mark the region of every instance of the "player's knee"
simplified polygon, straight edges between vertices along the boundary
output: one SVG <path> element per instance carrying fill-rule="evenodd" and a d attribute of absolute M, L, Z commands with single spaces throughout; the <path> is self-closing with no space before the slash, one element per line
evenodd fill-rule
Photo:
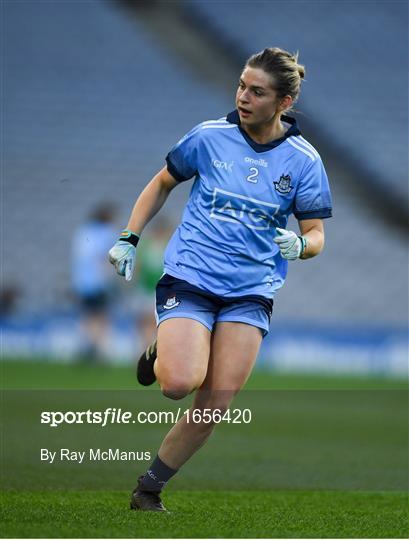
<path fill-rule="evenodd" d="M 172 379 L 161 382 L 161 390 L 163 395 L 171 399 L 176 400 L 182 399 L 192 392 L 196 387 L 188 381 L 181 379 Z"/>
<path fill-rule="evenodd" d="M 178 400 L 182 399 L 187 396 L 190 392 L 190 389 L 186 387 L 180 387 L 172 386 L 168 387 L 166 386 L 161 388 L 163 395 L 168 398 L 174 400 Z"/>

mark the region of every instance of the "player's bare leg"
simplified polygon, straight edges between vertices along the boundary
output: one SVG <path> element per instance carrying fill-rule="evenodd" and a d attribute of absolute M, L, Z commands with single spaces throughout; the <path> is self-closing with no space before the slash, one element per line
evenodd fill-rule
<path fill-rule="evenodd" d="M 201 386 L 206 376 L 209 361 L 211 333 L 205 326 L 195 320 L 184 318 L 167 319 L 158 326 L 158 345 L 157 356 L 154 366 L 155 374 L 164 394 L 173 399 L 181 399 L 197 388 Z M 165 461 L 158 456 L 146 474 L 140 478 L 131 498 L 131 509 L 137 509 L 155 511 L 165 511 L 159 495 L 162 487 L 170 477 L 177 472 Z"/>
<path fill-rule="evenodd" d="M 216 325 L 212 338 L 210 359 L 205 380 L 196 394 L 192 409 L 201 409 L 205 408 L 227 410 L 233 398 L 242 387 L 250 374 L 255 362 L 262 339 L 261 329 L 246 324 L 230 322 L 221 322 Z M 159 450 L 158 455 L 162 461 L 175 470 L 179 469 L 206 441 L 214 428 L 214 424 L 201 422 L 197 423 L 189 421 L 185 415 L 170 431 L 165 438 Z"/>
<path fill-rule="evenodd" d="M 206 374 L 210 348 L 210 331 L 202 324 L 196 320 L 185 318 L 172 318 L 166 320 L 159 325 L 158 332 L 158 339 L 153 342 L 140 357 L 137 367 L 137 377 L 140 384 L 147 386 L 158 380 L 164 395 L 173 399 L 183 398 L 201 385 Z"/>
<path fill-rule="evenodd" d="M 163 346 L 157 359 L 163 358 L 155 367 L 163 392 L 170 397 L 177 399 L 189 393 L 200 380 L 205 367 L 206 376 L 196 394 L 192 408 L 200 409 L 207 408 L 224 410 L 228 408 L 233 398 L 246 381 L 254 365 L 262 338 L 261 331 L 257 328 L 243 323 L 223 322 L 217 324 L 210 343 L 210 333 L 206 334 L 193 324 L 182 325 L 174 324 L 165 325 L 166 321 L 159 326 L 165 331 L 159 333 L 158 344 L 165 345 L 169 340 L 169 347 Z M 168 433 L 159 449 L 158 456 L 145 476 L 141 477 L 131 502 L 131 508 L 140 508 L 148 510 L 164 510 L 159 495 L 161 488 L 177 471 L 206 441 L 214 428 L 214 424 L 202 422 L 197 423 L 187 422 L 185 415 Z M 205 358 L 210 352 L 209 362 Z M 199 354 L 194 360 L 194 353 Z M 181 321 L 174 319 L 170 321 Z"/>
<path fill-rule="evenodd" d="M 202 385 L 207 373 L 210 351 L 211 333 L 205 326 L 196 320 L 185 318 L 174 318 L 163 321 L 158 328 L 158 346 L 157 357 L 154 367 L 156 377 L 164 395 L 172 399 L 181 399 Z"/>

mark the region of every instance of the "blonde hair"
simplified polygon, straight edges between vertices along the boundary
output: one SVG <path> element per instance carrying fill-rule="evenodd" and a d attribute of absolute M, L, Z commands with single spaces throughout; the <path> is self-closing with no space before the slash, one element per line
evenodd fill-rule
<path fill-rule="evenodd" d="M 305 76 L 305 66 L 298 64 L 298 53 L 292 54 L 280 48 L 275 47 L 273 48 L 266 48 L 262 51 L 251 56 L 247 61 L 245 67 L 259 68 L 262 69 L 272 77 L 274 90 L 276 90 L 279 98 L 282 98 L 287 95 L 291 96 L 294 102 L 297 100 L 300 92 L 301 82 Z"/>

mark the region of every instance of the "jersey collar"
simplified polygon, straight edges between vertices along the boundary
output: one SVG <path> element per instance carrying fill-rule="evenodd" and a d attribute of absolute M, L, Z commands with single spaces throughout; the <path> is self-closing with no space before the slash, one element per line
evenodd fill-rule
<path fill-rule="evenodd" d="M 227 115 L 226 120 L 230 123 L 237 124 L 240 131 L 242 135 L 248 144 L 258 153 L 267 151 L 277 147 L 289 137 L 302 134 L 301 133 L 297 125 L 296 119 L 292 117 L 286 115 L 282 115 L 282 120 L 290 125 L 290 127 L 284 135 L 284 136 L 280 138 L 267 143 L 263 144 L 258 143 L 251 138 L 244 130 L 240 125 L 240 120 L 239 115 L 237 110 L 234 110 Z"/>

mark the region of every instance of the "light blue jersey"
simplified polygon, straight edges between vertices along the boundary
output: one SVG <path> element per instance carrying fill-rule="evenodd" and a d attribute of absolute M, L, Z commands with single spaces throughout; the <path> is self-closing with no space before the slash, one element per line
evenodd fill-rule
<path fill-rule="evenodd" d="M 232 297 L 257 294 L 270 299 L 283 284 L 287 271 L 287 261 L 281 257 L 278 247 L 273 241 L 276 227 L 286 228 L 289 215 L 293 213 L 298 220 L 330 217 L 332 205 L 327 176 L 319 154 L 301 135 L 294 118 L 282 116 L 283 125 L 290 124 L 284 137 L 267 144 L 259 144 L 252 140 L 240 126 L 236 110 L 224 119 L 204 122 L 193 129 L 173 147 L 166 159 L 169 172 L 179 182 L 195 178 L 182 221 L 171 238 L 165 253 L 165 272 L 215 294 L 225 297 Z"/>

